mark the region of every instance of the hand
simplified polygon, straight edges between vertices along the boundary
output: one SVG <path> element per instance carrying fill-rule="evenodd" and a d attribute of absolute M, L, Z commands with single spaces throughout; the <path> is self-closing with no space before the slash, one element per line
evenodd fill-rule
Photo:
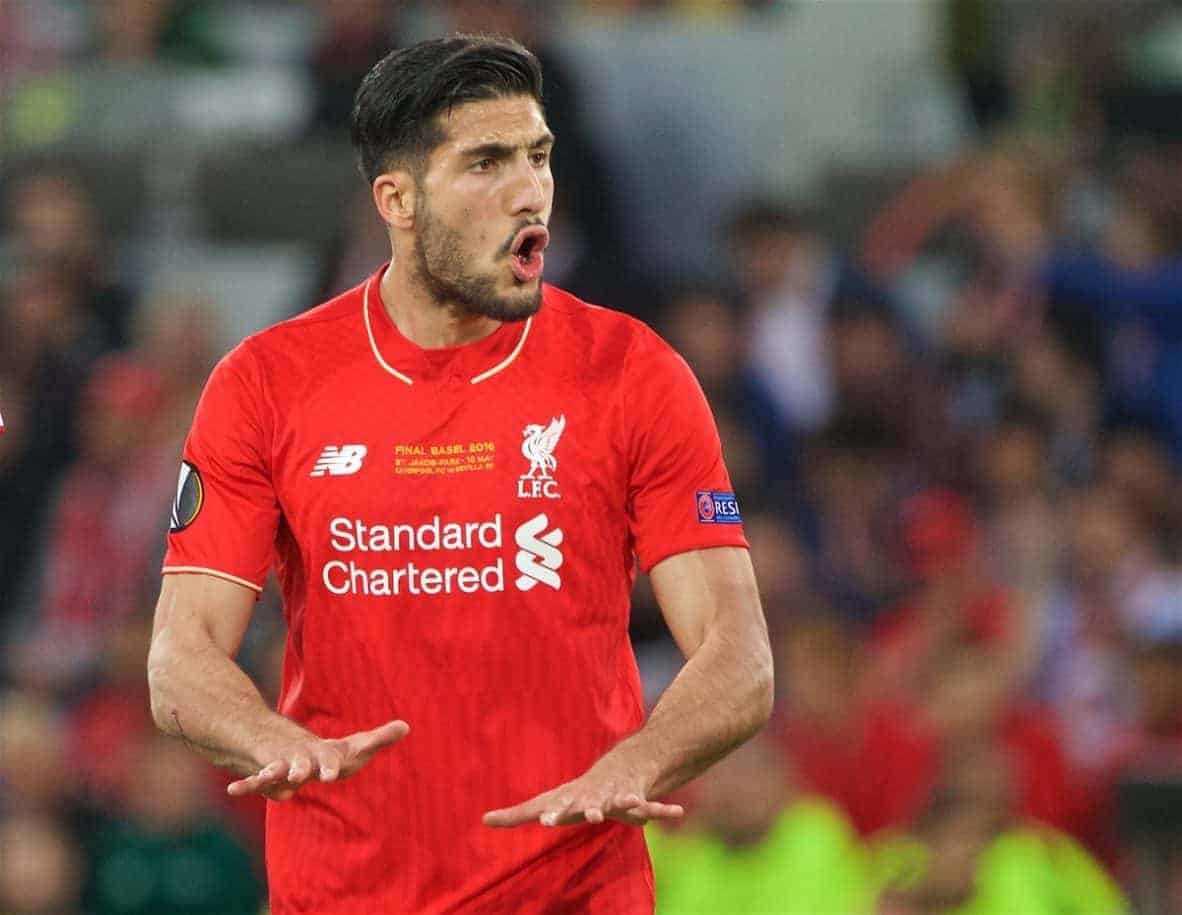
<path fill-rule="evenodd" d="M 358 732 L 339 739 L 320 739 L 311 734 L 303 743 L 294 743 L 266 755 L 271 759 L 257 773 L 233 782 L 227 786 L 227 793 L 233 796 L 260 794 L 273 800 L 284 801 L 292 797 L 308 781 L 331 782 L 351 775 L 363 768 L 378 751 L 402 739 L 409 731 L 409 726 L 401 720 L 394 720 L 369 731 Z"/>
<path fill-rule="evenodd" d="M 612 767 L 603 765 L 606 759 L 579 778 L 536 796 L 513 807 L 487 812 L 483 818 L 484 825 L 505 828 L 536 822 L 546 826 L 557 826 L 584 823 L 597 824 L 612 819 L 632 825 L 642 826 L 650 820 L 680 818 L 684 812 L 680 805 L 660 803 L 646 799 L 647 790 L 639 778 L 627 772 L 612 772 Z"/>

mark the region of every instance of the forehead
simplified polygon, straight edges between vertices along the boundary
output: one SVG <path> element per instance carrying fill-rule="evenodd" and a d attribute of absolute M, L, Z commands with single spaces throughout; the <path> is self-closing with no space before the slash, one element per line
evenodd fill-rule
<path fill-rule="evenodd" d="M 471 146 L 495 143 L 513 146 L 531 143 L 547 131 L 545 119 L 538 102 L 529 95 L 515 95 L 462 104 L 442 113 L 440 123 L 445 133 L 445 139 L 436 150 L 442 154 L 454 154 Z"/>

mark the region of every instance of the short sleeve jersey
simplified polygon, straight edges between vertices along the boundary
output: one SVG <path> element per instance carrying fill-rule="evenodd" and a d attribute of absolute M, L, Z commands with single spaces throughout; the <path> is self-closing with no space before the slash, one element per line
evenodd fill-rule
<path fill-rule="evenodd" d="M 640 682 L 628 637 L 630 594 L 637 562 L 646 570 L 671 555 L 706 547 L 746 546 L 710 408 L 684 360 L 642 323 L 546 286 L 540 311 L 468 345 L 424 351 L 399 334 L 380 301 L 380 271 L 356 289 L 245 341 L 222 360 L 209 379 L 186 444 L 163 571 L 209 573 L 260 590 L 271 567 L 278 573 L 288 627 L 279 710 L 319 735 L 333 738 L 402 717 L 412 734 L 343 783 L 309 785 L 289 802 L 268 804 L 267 863 L 274 915 L 391 912 L 652 912 L 652 880 L 642 833 L 622 824 L 495 830 L 481 825 L 483 812 L 519 802 L 581 774 L 604 752 L 643 723 Z"/>

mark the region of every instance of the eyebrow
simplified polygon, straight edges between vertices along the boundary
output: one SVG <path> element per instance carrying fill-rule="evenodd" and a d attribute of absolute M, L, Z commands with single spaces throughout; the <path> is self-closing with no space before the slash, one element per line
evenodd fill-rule
<path fill-rule="evenodd" d="M 547 132 L 529 143 L 516 146 L 500 143 L 487 143 L 463 149 L 460 154 L 464 158 L 478 157 L 483 158 L 504 159 L 511 155 L 516 148 L 534 149 L 553 144 L 555 139 L 552 133 Z"/>

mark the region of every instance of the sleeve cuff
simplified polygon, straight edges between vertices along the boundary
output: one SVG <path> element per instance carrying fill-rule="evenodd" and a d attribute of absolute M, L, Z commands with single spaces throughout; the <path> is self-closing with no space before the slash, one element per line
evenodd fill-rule
<path fill-rule="evenodd" d="M 739 536 L 717 537 L 679 544 L 667 546 L 655 551 L 638 554 L 641 569 L 647 574 L 653 567 L 662 561 L 673 556 L 698 550 L 725 547 L 732 547 L 744 549 L 749 549 L 749 544 L 742 532 L 737 532 Z"/>
<path fill-rule="evenodd" d="M 167 565 L 162 568 L 162 575 L 184 573 L 205 574 L 241 585 L 261 594 L 263 586 L 223 571 L 206 567 L 196 566 L 173 566 Z"/>

